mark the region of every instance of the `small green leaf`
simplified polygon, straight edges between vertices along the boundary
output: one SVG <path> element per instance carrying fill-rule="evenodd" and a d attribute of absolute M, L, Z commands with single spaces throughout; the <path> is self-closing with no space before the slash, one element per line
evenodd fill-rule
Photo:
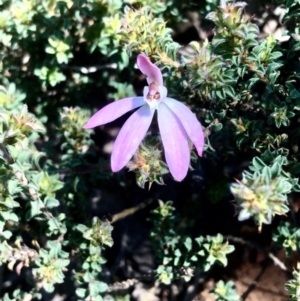
<path fill-rule="evenodd" d="M 59 201 L 56 199 L 52 197 L 46 196 L 48 197 L 45 197 L 44 201 L 45 207 L 50 208 L 56 207 L 60 205 Z"/>
<path fill-rule="evenodd" d="M 83 288 L 77 288 L 76 291 L 76 295 L 81 298 L 85 298 L 86 296 L 86 292 L 87 290 Z"/>
<path fill-rule="evenodd" d="M 7 230 L 4 231 L 0 233 L 0 234 L 3 238 L 8 240 L 12 235 L 12 232 Z"/>
<path fill-rule="evenodd" d="M 188 239 L 187 237 L 184 243 L 185 246 L 188 251 L 191 251 L 192 247 L 192 240 L 189 236 Z"/>

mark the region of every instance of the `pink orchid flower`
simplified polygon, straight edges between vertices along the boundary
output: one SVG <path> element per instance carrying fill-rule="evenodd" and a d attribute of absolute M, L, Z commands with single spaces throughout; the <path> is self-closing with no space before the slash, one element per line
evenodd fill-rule
<path fill-rule="evenodd" d="M 159 128 L 164 149 L 165 156 L 169 169 L 175 180 L 180 181 L 184 179 L 188 171 L 190 160 L 190 150 L 188 142 L 188 137 L 196 147 L 198 155 L 202 156 L 204 144 L 204 136 L 201 124 L 187 106 L 180 102 L 172 98 L 167 97 L 167 90 L 163 83 L 162 73 L 159 68 L 152 63 L 147 56 L 143 54 L 139 54 L 137 58 L 137 65 L 140 70 L 147 78 L 148 86 L 144 87 L 143 97 L 131 97 L 122 99 L 106 106 L 94 114 L 87 122 L 84 126 L 85 129 L 93 128 L 113 121 L 133 109 L 140 108 L 134 112 L 124 124 L 119 133 L 114 144 L 111 157 L 111 167 L 113 172 L 119 171 L 126 165 L 136 152 L 138 147 L 145 136 L 150 126 L 155 111 L 157 111 Z"/>

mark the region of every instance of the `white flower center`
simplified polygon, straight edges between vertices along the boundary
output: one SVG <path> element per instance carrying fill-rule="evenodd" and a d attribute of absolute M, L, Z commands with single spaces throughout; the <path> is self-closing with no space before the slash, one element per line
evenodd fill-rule
<path fill-rule="evenodd" d="M 148 86 L 144 87 L 143 95 L 144 97 L 145 102 L 147 102 L 151 109 L 157 109 L 159 103 L 165 99 L 167 95 L 167 91 L 166 87 L 157 85 L 157 84 L 155 81 Z"/>

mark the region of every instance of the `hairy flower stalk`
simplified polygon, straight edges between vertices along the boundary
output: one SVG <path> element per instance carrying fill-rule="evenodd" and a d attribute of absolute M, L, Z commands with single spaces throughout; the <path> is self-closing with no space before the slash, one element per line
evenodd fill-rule
<path fill-rule="evenodd" d="M 147 76 L 147 82 L 149 86 L 144 87 L 143 97 L 131 97 L 122 99 L 106 106 L 93 115 L 84 126 L 85 130 L 111 122 L 131 110 L 138 108 L 125 123 L 121 129 L 114 144 L 111 159 L 111 165 L 112 171 L 116 172 L 122 169 L 129 161 L 133 156 L 146 134 L 150 126 L 155 111 L 157 111 L 159 128 L 164 149 L 164 152 L 167 164 L 172 175 L 177 181 L 183 180 L 187 173 L 190 161 L 190 149 L 188 143 L 188 137 L 196 147 L 198 155 L 202 156 L 204 144 L 204 134 L 200 123 L 190 109 L 180 102 L 172 98 L 167 97 L 167 90 L 163 83 L 162 73 L 159 68 L 152 63 L 147 56 L 143 54 L 139 54 L 137 58 L 137 63 L 138 67 L 143 74 Z"/>

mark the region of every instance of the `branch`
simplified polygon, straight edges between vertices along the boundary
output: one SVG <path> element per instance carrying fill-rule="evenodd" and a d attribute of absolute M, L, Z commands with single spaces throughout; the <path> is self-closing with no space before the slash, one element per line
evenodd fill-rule
<path fill-rule="evenodd" d="M 225 238 L 233 242 L 239 243 L 245 245 L 247 245 L 256 249 L 264 253 L 264 255 L 272 260 L 274 264 L 275 265 L 279 266 L 281 270 L 287 271 L 287 268 L 284 263 L 280 260 L 272 253 L 267 251 L 258 245 L 249 241 L 247 241 L 242 238 L 236 237 L 229 235 L 230 236 L 225 236 Z"/>

